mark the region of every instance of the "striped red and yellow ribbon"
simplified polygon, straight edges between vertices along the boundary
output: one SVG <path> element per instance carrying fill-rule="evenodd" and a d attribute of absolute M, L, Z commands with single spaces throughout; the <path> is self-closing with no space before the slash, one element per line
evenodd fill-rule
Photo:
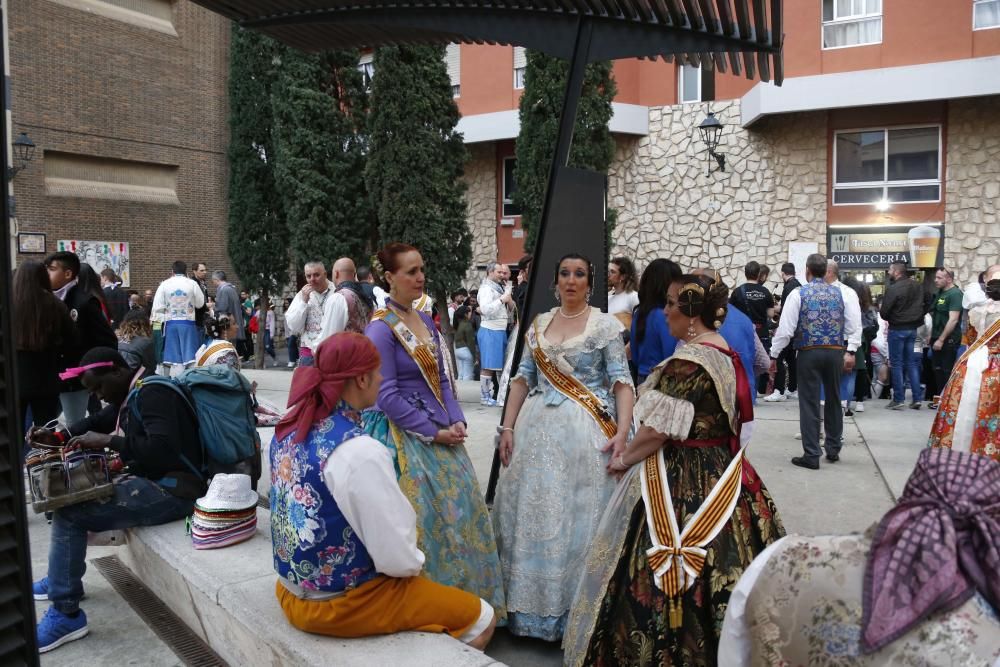
<path fill-rule="evenodd" d="M 645 552 L 654 575 L 654 582 L 668 597 L 670 627 L 675 628 L 682 624 L 680 600 L 684 592 L 691 587 L 703 569 L 707 555 L 706 547 L 719 533 L 732 515 L 740 490 L 745 447 L 739 451 L 698 509 L 683 528 L 679 529 L 668 483 L 662 448 L 643 461 L 642 492 L 650 536 L 653 546 Z"/>

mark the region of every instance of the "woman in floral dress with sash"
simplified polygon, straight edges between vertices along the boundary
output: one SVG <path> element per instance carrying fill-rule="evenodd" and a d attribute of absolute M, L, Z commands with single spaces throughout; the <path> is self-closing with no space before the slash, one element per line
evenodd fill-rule
<path fill-rule="evenodd" d="M 733 587 L 753 558 L 785 533 L 770 497 L 744 456 L 740 441 L 741 424 L 753 419 L 749 382 L 737 356 L 716 332 L 725 318 L 728 289 L 706 277 L 685 276 L 668 291 L 666 313 L 672 335 L 687 343 L 653 370 L 641 389 L 634 415 L 638 432 L 630 444 L 613 452 L 611 468 L 625 473 L 605 513 L 588 556 L 569 619 L 564 644 L 567 665 L 605 667 L 621 665 L 670 665 L 693 667 L 715 664 L 724 611 Z"/>
<path fill-rule="evenodd" d="M 375 410 L 365 416 L 365 430 L 393 452 L 401 488 L 417 512 L 418 545 L 425 555 L 424 574 L 433 581 L 473 593 L 490 603 L 502 619 L 505 606 L 495 539 L 485 503 L 471 462 L 463 444 L 466 437 L 465 418 L 457 402 L 443 364 L 441 340 L 430 317 L 413 306 L 424 290 L 423 261 L 418 250 L 409 245 L 394 243 L 379 251 L 378 258 L 390 287 L 386 308 L 376 312 L 365 333 L 375 343 L 381 358 L 382 382 Z"/>
<path fill-rule="evenodd" d="M 613 444 L 624 442 L 630 427 L 634 393 L 621 334 L 622 326 L 617 319 L 589 306 L 587 300 L 593 281 L 593 265 L 578 255 L 568 255 L 557 265 L 555 279 L 561 306 L 536 317 L 528 333 L 527 344 L 516 376 L 512 379 L 500 444 L 501 461 L 507 468 L 500 478 L 493 510 L 507 600 L 510 632 L 556 642 L 561 638 L 586 552 L 616 483 L 606 469 Z"/>
<path fill-rule="evenodd" d="M 969 310 L 969 327 L 967 333 L 969 348 L 956 363 L 949 380 L 941 392 L 941 398 L 931 432 L 928 446 L 950 448 L 961 451 L 984 455 L 1000 462 L 1000 272 L 991 276 L 986 287 L 987 301 Z"/>

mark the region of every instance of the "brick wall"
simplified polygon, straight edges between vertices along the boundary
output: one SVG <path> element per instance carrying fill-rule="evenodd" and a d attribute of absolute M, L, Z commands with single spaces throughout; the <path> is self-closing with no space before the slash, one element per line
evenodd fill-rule
<path fill-rule="evenodd" d="M 220 268 L 233 275 L 226 252 L 227 181 L 226 148 L 228 137 L 227 93 L 229 22 L 185 0 L 173 2 L 174 36 L 64 6 L 48 0 L 8 0 L 13 132 L 27 132 L 37 146 L 35 160 L 14 181 L 18 232 L 45 232 L 48 252 L 54 251 L 58 239 L 130 242 L 131 289 L 153 288 L 170 273 L 170 264 L 177 259 L 206 262 L 210 270 Z M 44 150 L 60 151 L 178 166 L 177 205 L 140 203 L 115 200 L 46 196 L 44 185 Z M 41 259 L 40 255 L 18 255 L 18 259 Z"/>

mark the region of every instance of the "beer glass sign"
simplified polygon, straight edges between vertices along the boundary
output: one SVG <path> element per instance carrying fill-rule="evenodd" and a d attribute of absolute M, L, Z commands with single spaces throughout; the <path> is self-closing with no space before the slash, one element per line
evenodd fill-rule
<path fill-rule="evenodd" d="M 911 226 L 862 227 L 830 229 L 827 236 L 829 256 L 844 268 L 884 268 L 892 262 L 904 262 L 914 269 L 941 266 L 943 227 L 926 224 Z"/>
<path fill-rule="evenodd" d="M 917 268 L 928 268 L 937 266 L 938 251 L 941 240 L 941 232 L 939 228 L 923 225 L 910 229 L 907 235 L 910 258 L 910 266 Z"/>

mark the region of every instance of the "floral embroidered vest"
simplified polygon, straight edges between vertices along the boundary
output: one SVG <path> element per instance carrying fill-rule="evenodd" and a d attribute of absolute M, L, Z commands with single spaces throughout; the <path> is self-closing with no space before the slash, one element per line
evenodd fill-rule
<path fill-rule="evenodd" d="M 294 433 L 279 441 L 272 441 L 270 455 L 272 484 L 270 498 L 272 545 L 275 570 L 281 577 L 308 590 L 322 592 L 340 592 L 354 588 L 374 578 L 377 574 L 374 562 L 337 505 L 323 478 L 323 470 L 330 455 L 341 443 L 363 434 L 359 427 L 357 414 L 342 402 L 330 417 L 314 425 L 304 442 L 292 445 Z"/>
<path fill-rule="evenodd" d="M 794 339 L 794 349 L 806 349 L 816 347 L 843 347 L 845 340 L 845 308 L 843 298 L 839 288 L 825 283 L 819 278 L 799 288 L 800 300 L 799 320 Z"/>
<path fill-rule="evenodd" d="M 346 300 L 348 315 L 348 319 L 344 331 L 358 333 L 363 335 L 372 315 L 371 310 L 355 291 L 346 287 L 342 287 L 336 291 Z"/>

